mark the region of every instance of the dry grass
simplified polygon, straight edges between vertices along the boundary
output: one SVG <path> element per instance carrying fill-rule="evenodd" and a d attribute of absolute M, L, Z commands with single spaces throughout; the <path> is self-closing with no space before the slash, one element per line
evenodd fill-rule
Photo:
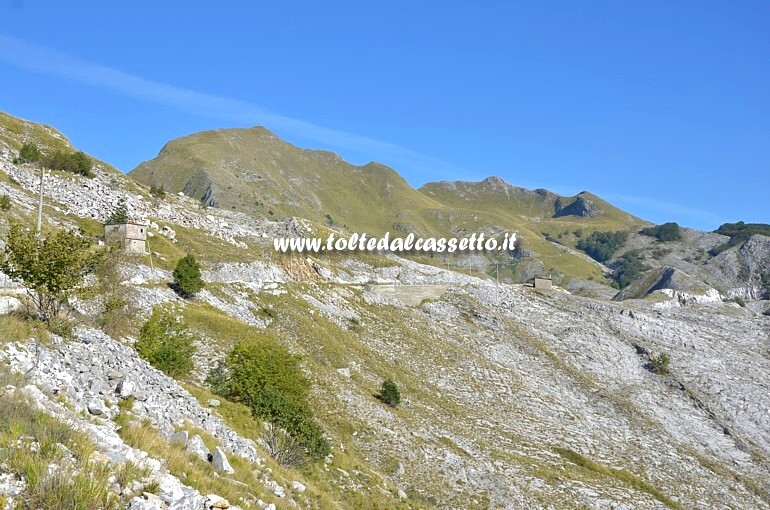
<path fill-rule="evenodd" d="M 121 437 L 129 445 L 151 453 L 153 457 L 161 459 L 170 473 L 179 478 L 181 482 L 196 489 L 203 494 L 216 494 L 235 504 L 249 508 L 256 497 L 268 502 L 272 500 L 271 495 L 263 493 L 264 488 L 253 472 L 255 466 L 240 458 L 232 457 L 228 459 L 236 472 L 229 476 L 219 476 L 209 463 L 187 452 L 184 446 L 177 444 L 169 444 L 152 425 L 145 421 L 140 424 L 119 418 L 119 422 L 123 424 L 120 430 Z M 214 438 L 200 430 L 193 430 L 193 433 L 199 433 L 211 450 L 219 444 Z"/>
<path fill-rule="evenodd" d="M 57 510 L 66 508 L 105 509 L 120 508 L 120 498 L 109 490 L 110 466 L 97 464 L 89 460 L 96 447 L 86 435 L 73 429 L 45 412 L 35 408 L 17 391 L 4 391 L 0 398 L 0 462 L 6 466 L 7 471 L 27 481 L 26 489 L 17 502 L 23 501 L 21 508 L 32 508 L 44 510 Z M 23 382 L 2 368 L 4 382 Z"/>
<path fill-rule="evenodd" d="M 39 338 L 46 341 L 48 337 L 45 327 L 40 323 L 23 318 L 20 314 L 12 313 L 7 315 L 0 315 L 0 344 L 16 342 L 25 342 L 31 338 Z"/>

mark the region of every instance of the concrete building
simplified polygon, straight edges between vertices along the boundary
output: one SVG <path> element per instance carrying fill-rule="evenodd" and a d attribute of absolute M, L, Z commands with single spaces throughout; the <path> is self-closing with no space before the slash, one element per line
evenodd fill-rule
<path fill-rule="evenodd" d="M 147 225 L 138 223 L 128 222 L 127 223 L 105 224 L 105 242 L 109 245 L 119 245 L 126 253 L 139 254 L 146 254 Z"/>
<path fill-rule="evenodd" d="M 534 288 L 539 289 L 552 289 L 552 279 L 550 278 L 539 277 L 535 277 L 534 282 Z"/>

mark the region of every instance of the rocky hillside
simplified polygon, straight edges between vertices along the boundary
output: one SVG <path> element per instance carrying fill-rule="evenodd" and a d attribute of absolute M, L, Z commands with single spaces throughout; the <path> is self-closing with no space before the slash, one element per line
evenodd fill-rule
<path fill-rule="evenodd" d="M 491 225 L 526 221 L 525 245 L 515 264 L 560 269 L 563 274 L 585 273 L 551 290 L 536 290 L 526 285 L 498 284 L 485 273 L 427 260 L 363 254 L 316 257 L 279 256 L 271 252 L 271 237 L 289 232 L 319 233 L 331 226 L 305 200 L 328 200 L 311 187 L 297 186 L 294 204 L 271 214 L 252 214 L 224 202 L 201 209 L 198 196 L 158 195 L 97 161 L 94 179 L 54 171 L 45 178 L 44 234 L 63 226 L 98 235 L 106 218 L 124 198 L 133 217 L 149 223 L 150 255 L 120 258 L 115 279 L 71 303 L 81 322 L 72 339 L 63 339 L 25 322 L 16 314 L 0 315 L 0 507 L 62 508 L 62 501 L 74 501 L 86 508 L 175 509 L 246 508 L 391 509 L 584 508 L 601 509 L 770 508 L 770 317 L 761 314 L 770 304 L 757 294 L 742 307 L 713 287 L 744 282 L 740 267 L 754 275 L 769 269 L 764 238 L 760 235 L 710 256 L 707 251 L 724 244 L 725 236 L 685 230 L 681 240 L 662 242 L 637 232 L 642 223 L 587 193 L 568 199 L 488 179 L 481 184 L 441 183 L 414 191 L 389 170 L 371 168 L 400 195 L 390 203 L 410 204 L 457 225 L 462 218 L 498 218 Z M 279 463 L 270 425 L 255 417 L 243 403 L 217 395 L 206 376 L 240 340 L 271 337 L 297 356 L 310 384 L 310 405 L 331 445 L 331 455 L 299 467 Z M 140 328 L 158 305 L 170 311 L 195 339 L 194 370 L 174 381 L 139 356 L 134 345 Z M 12 204 L 3 219 L 33 224 L 39 167 L 14 163 L 23 135 L 7 128 L 0 140 L 0 195 L 8 195 Z M 638 279 L 638 289 L 619 302 L 604 276 L 630 250 L 638 250 L 651 268 Z M 201 261 L 206 288 L 193 299 L 182 299 L 168 286 L 177 259 L 191 252 Z M 628 230 L 624 244 L 602 264 L 575 247 L 592 230 Z M 295 173 L 326 179 L 325 171 L 302 167 L 314 157 L 333 162 L 334 156 L 296 149 Z M 392 408 L 374 397 L 387 377 L 401 389 L 402 404 Z M 8 284 L 0 297 L 3 313 L 19 308 L 24 289 Z M 285 145 L 261 129 L 241 134 L 263 139 L 254 151 Z M 114 290 L 125 300 L 127 313 L 114 314 Z"/>
<path fill-rule="evenodd" d="M 696 294 L 702 294 L 714 290 L 726 299 L 737 299 L 750 302 L 770 299 L 770 237 L 756 233 L 742 242 L 716 253 L 717 249 L 726 245 L 730 238 L 723 235 L 682 228 L 681 239 L 662 242 L 650 236 L 634 232 L 612 258 L 606 263 L 613 267 L 620 258 L 630 253 L 639 258 L 646 269 L 634 283 L 620 292 L 615 299 L 641 298 L 659 289 L 668 289 Z"/>

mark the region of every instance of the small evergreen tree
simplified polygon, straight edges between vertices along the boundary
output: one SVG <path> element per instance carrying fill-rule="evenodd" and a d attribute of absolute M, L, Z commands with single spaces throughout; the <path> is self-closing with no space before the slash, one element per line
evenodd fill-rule
<path fill-rule="evenodd" d="M 383 382 L 381 390 L 379 395 L 379 399 L 384 403 L 392 407 L 396 407 L 400 402 L 401 398 L 399 389 L 395 382 L 388 378 Z"/>
<path fill-rule="evenodd" d="M 178 261 L 177 265 L 172 275 L 174 280 L 174 286 L 178 293 L 184 297 L 189 298 L 193 296 L 203 289 L 204 283 L 201 277 L 201 272 L 200 267 L 193 254 L 189 254 Z"/>
<path fill-rule="evenodd" d="M 163 185 L 162 184 L 158 187 L 154 185 L 151 185 L 150 190 L 150 194 L 157 199 L 163 199 L 165 196 L 165 190 Z"/>
<path fill-rule="evenodd" d="M 4 195 L 0 195 L 0 210 L 5 211 L 6 211 L 10 210 L 12 203 L 10 197 L 6 194 L 2 194 Z"/>
<path fill-rule="evenodd" d="M 151 316 L 142 327 L 136 342 L 135 347 L 139 355 L 151 364 L 171 377 L 178 378 L 188 376 L 194 366 L 193 357 L 196 350 L 193 338 L 188 332 L 182 323 L 176 319 L 172 313 L 159 307 L 155 307 Z"/>

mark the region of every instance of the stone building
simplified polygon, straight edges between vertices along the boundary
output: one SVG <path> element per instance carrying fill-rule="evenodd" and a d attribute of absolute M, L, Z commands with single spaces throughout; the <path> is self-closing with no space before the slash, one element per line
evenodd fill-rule
<path fill-rule="evenodd" d="M 144 224 L 131 222 L 124 223 L 105 224 L 105 242 L 109 245 L 119 245 L 126 253 L 139 254 L 146 254 L 146 242 L 148 226 Z"/>
<path fill-rule="evenodd" d="M 534 288 L 539 289 L 552 289 L 552 278 L 548 277 L 549 278 L 541 277 L 535 277 L 534 282 Z"/>

